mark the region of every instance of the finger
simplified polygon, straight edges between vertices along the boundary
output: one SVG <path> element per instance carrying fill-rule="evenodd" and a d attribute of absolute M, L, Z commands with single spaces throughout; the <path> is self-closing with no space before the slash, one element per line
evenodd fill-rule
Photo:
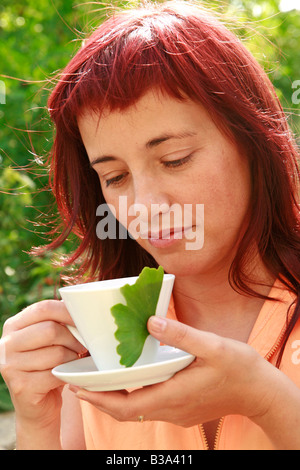
<path fill-rule="evenodd" d="M 52 369 L 48 370 L 44 370 L 32 372 L 25 371 L 14 378 L 13 383 L 10 387 L 11 392 L 13 397 L 14 396 L 18 395 L 22 392 L 23 399 L 26 399 L 26 396 L 30 397 L 33 393 L 42 395 L 50 391 L 66 385 L 60 380 L 52 374 Z"/>
<path fill-rule="evenodd" d="M 14 361 L 17 368 L 22 371 L 28 372 L 43 371 L 50 370 L 59 365 L 78 359 L 78 354 L 62 346 L 52 346 L 40 349 L 36 351 L 29 351 L 17 354 L 14 357 Z M 10 364 L 11 369 L 14 364 Z"/>
<path fill-rule="evenodd" d="M 125 406 L 126 398 L 128 394 L 127 390 L 123 390 L 111 392 L 94 392 L 82 389 L 78 386 L 72 385 L 67 386 L 71 392 L 73 392 L 78 399 L 85 401 L 91 404 L 101 411 L 102 411 L 117 419 L 117 413 L 119 416 L 119 410 Z"/>
<path fill-rule="evenodd" d="M 5 335 L 9 332 L 19 330 L 36 323 L 49 320 L 67 324 L 74 325 L 74 323 L 63 301 L 51 300 L 45 300 L 34 304 L 26 308 L 22 311 L 16 315 L 8 319 L 4 326 Z"/>
<path fill-rule="evenodd" d="M 220 353 L 224 345 L 223 338 L 213 333 L 207 332 L 193 328 L 183 323 L 177 321 L 156 316 L 153 316 L 149 318 L 147 326 L 149 333 L 161 342 L 170 346 L 172 346 L 187 352 L 197 357 L 205 359 L 211 358 Z"/>
<path fill-rule="evenodd" d="M 143 415 L 145 420 L 155 420 L 158 416 L 162 417 L 162 413 L 160 409 L 157 405 L 161 400 L 164 395 L 165 383 L 161 383 L 159 384 L 152 385 L 130 392 L 124 390 L 109 392 L 93 392 L 78 388 L 80 387 L 69 386 L 70 390 L 74 392 L 77 398 L 88 402 L 100 410 L 111 416 L 119 421 L 136 421 L 139 416 Z M 169 391 L 167 391 L 168 401 L 170 401 L 169 395 Z"/>
<path fill-rule="evenodd" d="M 79 355 L 87 351 L 75 338 L 64 325 L 53 321 L 44 321 L 25 327 L 24 329 L 16 331 L 10 336 L 9 349 L 18 352 L 22 352 L 39 349 L 48 346 L 64 346 Z"/>
<path fill-rule="evenodd" d="M 101 411 L 109 415 L 119 421 L 135 421 L 140 414 L 139 412 L 138 403 L 130 396 L 129 392 L 124 391 L 104 392 L 93 392 L 78 388 L 79 387 L 70 387 L 70 390 L 76 393 L 76 397 L 91 404 Z"/>

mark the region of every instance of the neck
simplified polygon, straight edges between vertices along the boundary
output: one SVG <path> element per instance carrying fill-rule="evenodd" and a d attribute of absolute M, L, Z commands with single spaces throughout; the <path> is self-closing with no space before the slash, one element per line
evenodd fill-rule
<path fill-rule="evenodd" d="M 242 341 L 247 342 L 250 334 L 264 302 L 264 300 L 259 298 L 243 295 L 233 290 L 228 281 L 227 275 L 218 274 L 210 275 L 183 277 L 177 276 L 173 291 L 175 307 L 178 320 L 191 326 L 200 329 L 213 332 L 222 336 L 230 337 Z M 267 296 L 275 279 L 270 276 L 261 265 L 260 270 L 256 269 L 257 278 L 267 285 L 259 286 L 250 286 L 260 294 Z M 260 272 L 259 278 L 258 271 Z"/>

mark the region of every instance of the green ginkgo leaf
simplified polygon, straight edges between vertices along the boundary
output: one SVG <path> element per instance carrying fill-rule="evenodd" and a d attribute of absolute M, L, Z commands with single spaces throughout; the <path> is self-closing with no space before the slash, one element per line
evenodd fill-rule
<path fill-rule="evenodd" d="M 146 338 L 149 334 L 147 328 L 147 322 L 150 316 L 155 314 L 163 279 L 164 271 L 161 265 L 158 269 L 145 267 L 140 274 L 134 285 L 125 285 L 120 290 L 126 301 L 126 305 L 121 303 L 114 305 L 111 309 L 117 328 L 115 336 L 120 343 L 117 348 L 117 352 L 121 357 L 120 364 L 130 367 L 137 361 L 142 352 Z"/>

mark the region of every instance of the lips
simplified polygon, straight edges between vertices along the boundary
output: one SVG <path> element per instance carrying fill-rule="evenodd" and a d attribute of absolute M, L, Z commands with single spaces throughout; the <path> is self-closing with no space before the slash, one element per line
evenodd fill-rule
<path fill-rule="evenodd" d="M 171 228 L 165 229 L 158 231 L 151 231 L 146 234 L 141 234 L 141 238 L 152 240 L 164 240 L 173 239 L 171 238 L 179 239 L 183 238 L 183 234 L 186 229 L 182 227 L 178 227 L 180 228 Z"/>

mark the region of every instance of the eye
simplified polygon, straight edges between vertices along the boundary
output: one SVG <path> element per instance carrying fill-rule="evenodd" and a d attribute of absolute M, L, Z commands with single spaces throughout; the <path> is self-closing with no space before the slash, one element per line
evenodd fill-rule
<path fill-rule="evenodd" d="M 191 154 L 187 156 L 186 157 L 174 160 L 166 161 L 163 162 L 163 165 L 168 168 L 176 168 L 181 166 L 187 163 L 188 163 L 192 156 L 192 154 Z"/>
<path fill-rule="evenodd" d="M 110 186 L 118 186 L 122 181 L 125 177 L 126 175 L 125 173 L 116 176 L 112 178 L 110 178 L 106 180 L 105 181 L 106 188 Z"/>

